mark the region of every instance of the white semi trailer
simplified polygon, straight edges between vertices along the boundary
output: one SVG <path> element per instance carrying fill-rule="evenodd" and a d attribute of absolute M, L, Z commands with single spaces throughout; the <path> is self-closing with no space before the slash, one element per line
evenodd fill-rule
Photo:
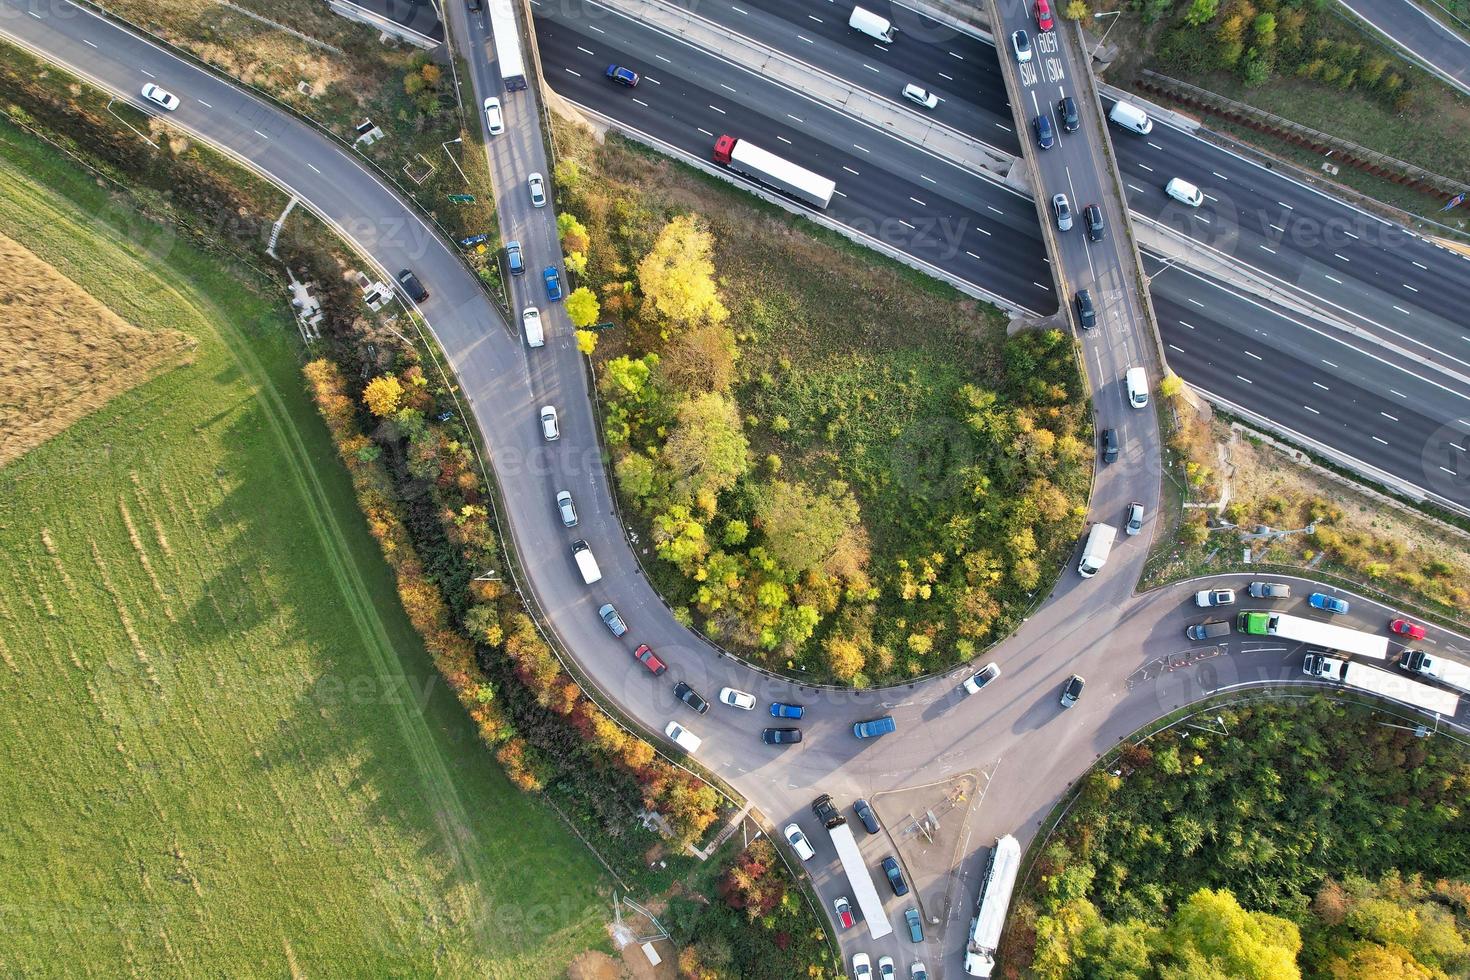
<path fill-rule="evenodd" d="M 835 191 L 835 182 L 799 166 L 758 147 L 746 140 L 722 134 L 716 141 L 713 152 L 714 161 L 759 182 L 819 208 L 827 208 Z"/>

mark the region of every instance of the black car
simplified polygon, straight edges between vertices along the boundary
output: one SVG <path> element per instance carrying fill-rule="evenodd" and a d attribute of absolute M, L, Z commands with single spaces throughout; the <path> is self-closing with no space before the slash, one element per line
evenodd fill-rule
<path fill-rule="evenodd" d="M 1042 114 L 1036 117 L 1034 124 L 1037 141 L 1040 149 L 1045 150 L 1052 148 L 1056 142 L 1049 116 Z"/>
<path fill-rule="evenodd" d="M 1080 121 L 1076 104 L 1073 98 L 1069 96 L 1060 99 L 1056 105 L 1057 115 L 1065 132 L 1076 132 L 1080 126 Z"/>
<path fill-rule="evenodd" d="M 398 281 L 405 294 L 412 300 L 416 302 L 423 302 L 429 297 L 429 293 L 423 286 L 412 271 L 405 269 L 398 274 Z"/>
<path fill-rule="evenodd" d="M 1101 242 L 1105 236 L 1105 229 L 1104 220 L 1100 208 L 1097 204 L 1088 204 L 1084 210 L 1084 223 L 1086 227 L 1089 241 L 1094 242 Z"/>
<path fill-rule="evenodd" d="M 825 827 L 830 828 L 845 823 L 829 794 L 823 794 L 814 800 L 811 807 L 813 813 Z"/>
<path fill-rule="evenodd" d="M 1190 626 L 1187 630 L 1187 637 L 1192 640 L 1199 640 L 1212 639 L 1229 635 L 1233 629 L 1228 621 L 1205 621 Z"/>
<path fill-rule="evenodd" d="M 1110 428 L 1104 430 L 1102 435 L 1103 451 L 1103 462 L 1111 463 L 1117 460 L 1120 450 L 1120 441 L 1116 429 Z"/>
<path fill-rule="evenodd" d="M 879 826 L 874 812 L 866 800 L 860 798 L 854 804 L 854 811 L 870 835 L 879 833 Z"/>
<path fill-rule="evenodd" d="M 1080 325 L 1085 330 L 1094 328 L 1096 324 L 1096 311 L 1089 290 L 1081 288 L 1075 295 L 1074 300 Z"/>
<path fill-rule="evenodd" d="M 895 856 L 889 856 L 882 859 L 881 866 L 896 896 L 902 896 L 908 893 L 909 887 Z"/>
<path fill-rule="evenodd" d="M 761 736 L 763 743 L 770 745 L 795 744 L 802 742 L 802 733 L 800 729 L 794 728 L 767 728 L 762 731 Z"/>
<path fill-rule="evenodd" d="M 709 703 L 686 683 L 681 681 L 675 685 L 674 692 L 679 699 L 699 714 L 705 714 L 709 709 Z"/>

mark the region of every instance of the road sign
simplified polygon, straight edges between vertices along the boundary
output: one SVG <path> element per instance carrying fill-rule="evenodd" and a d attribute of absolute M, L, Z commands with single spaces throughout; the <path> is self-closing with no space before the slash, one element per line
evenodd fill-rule
<path fill-rule="evenodd" d="M 450 202 L 466 204 L 469 203 L 474 203 L 476 199 L 474 195 L 464 194 L 449 194 L 448 198 Z"/>

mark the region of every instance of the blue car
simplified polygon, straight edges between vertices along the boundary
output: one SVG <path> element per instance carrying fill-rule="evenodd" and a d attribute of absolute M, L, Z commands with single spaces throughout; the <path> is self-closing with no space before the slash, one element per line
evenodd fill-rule
<path fill-rule="evenodd" d="M 803 717 L 804 711 L 804 706 L 797 704 L 791 704 L 780 702 L 772 702 L 768 708 L 772 717 L 782 718 L 799 719 Z"/>
<path fill-rule="evenodd" d="M 861 739 L 873 738 L 896 731 L 896 725 L 891 715 L 855 723 L 853 727 L 854 736 Z"/>
<path fill-rule="evenodd" d="M 631 88 L 638 85 L 640 77 L 637 73 L 630 69 L 614 64 L 607 67 L 605 71 L 605 77 L 618 84 Z"/>
<path fill-rule="evenodd" d="M 548 296 L 551 301 L 556 301 L 562 299 L 562 293 L 558 271 L 555 266 L 549 266 L 544 269 L 543 276 Z"/>
<path fill-rule="evenodd" d="M 1334 614 L 1346 614 L 1349 610 L 1349 604 L 1344 600 L 1319 593 L 1314 593 L 1309 596 L 1309 604 L 1314 608 Z"/>
<path fill-rule="evenodd" d="M 924 939 L 921 917 L 919 912 L 916 907 L 910 907 L 904 912 L 906 923 L 910 932 L 911 941 L 915 943 L 922 943 Z"/>

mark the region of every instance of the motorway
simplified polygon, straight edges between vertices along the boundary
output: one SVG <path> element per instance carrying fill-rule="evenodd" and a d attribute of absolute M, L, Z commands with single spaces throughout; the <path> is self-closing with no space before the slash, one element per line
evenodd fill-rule
<path fill-rule="evenodd" d="M 936 975 L 955 975 L 974 894 L 973 876 L 991 840 L 1005 832 L 1030 842 L 1050 807 L 1101 752 L 1158 715 L 1210 693 L 1263 684 L 1301 684 L 1299 650 L 1236 636 L 1222 646 L 1200 647 L 1182 639 L 1183 626 L 1202 617 L 1187 605 L 1192 582 L 1136 597 L 1132 593 L 1155 525 L 1150 514 L 1142 536 L 1121 539 L 1103 572 L 1087 581 L 1066 570 L 1049 598 L 1014 635 L 987 653 L 1006 673 L 992 688 L 970 700 L 955 693 L 962 671 L 888 690 L 856 692 L 800 688 L 725 657 L 678 625 L 640 574 L 616 522 L 600 458 L 583 363 L 557 317 L 545 349 L 525 349 L 457 255 L 349 151 L 289 115 L 83 9 L 61 1 L 37 12 L 18 0 L 0 0 L 0 33 L 137 106 L 139 86 L 152 80 L 184 98 L 167 122 L 229 154 L 296 197 L 387 273 L 412 266 L 432 294 L 420 308 L 453 366 L 486 445 L 506 506 L 505 518 L 528 577 L 527 597 L 591 680 L 588 691 L 646 725 L 659 746 L 664 722 L 679 718 L 705 739 L 697 759 L 757 805 L 777 825 L 800 819 L 819 850 L 810 869 L 824 903 L 846 888 L 806 805 L 821 791 L 843 803 L 963 772 L 975 772 L 984 792 L 971 810 L 952 871 L 917 886 L 924 912 L 947 923 L 919 948 L 890 941 L 902 968 L 921 954 Z M 715 706 L 707 716 L 692 715 L 671 696 L 672 681 L 683 679 L 709 696 L 728 683 L 769 699 L 805 702 L 811 710 L 804 743 L 781 751 L 759 744 L 763 715 Z M 511 139 L 489 150 L 493 166 L 516 180 L 497 188 L 500 202 L 510 202 L 525 171 L 541 164 L 534 91 L 504 94 Z M 507 225 L 529 243 L 531 269 L 554 259 L 553 212 L 503 203 Z M 591 589 L 581 584 L 567 549 L 574 535 L 592 542 L 605 578 Z M 868 744 L 846 732 L 853 720 L 893 713 L 899 734 Z M 583 521 L 573 532 L 560 526 L 551 495 L 559 488 L 573 489 Z M 655 682 L 630 657 L 637 642 L 653 644 L 672 669 Z M 1156 463 L 1134 438 L 1116 467 L 1156 480 Z M 1065 713 L 1057 704 L 1058 687 L 1074 670 L 1089 677 L 1084 700 Z M 563 435 L 555 445 L 543 443 L 534 412 L 547 402 L 560 408 Z M 628 638 L 615 641 L 596 618 L 595 608 L 614 602 L 632 627 Z M 1391 610 L 1354 598 L 1356 624 L 1381 631 Z M 1120 521 L 1116 501 L 1094 503 L 1093 520 Z M 1470 640 L 1440 635 L 1435 650 L 1470 651 Z M 841 937 L 844 953 L 867 947 L 858 929 Z M 865 842 L 870 855 L 891 849 L 882 835 Z M 534 294 L 534 284 L 515 287 L 518 301 Z M 909 903 L 888 900 L 891 917 Z M 476 65 L 476 84 L 492 84 Z"/>
<path fill-rule="evenodd" d="M 1347 269 L 1321 273 L 1319 290 L 1340 290 L 1343 308 L 1367 313 L 1388 304 L 1394 318 L 1412 314 L 1417 330 L 1373 325 L 1365 315 L 1349 330 L 1311 322 L 1257 303 L 1175 266 L 1156 276 L 1150 285 L 1171 368 L 1192 384 L 1238 407 L 1278 423 L 1308 447 L 1353 458 L 1391 478 L 1402 478 L 1450 504 L 1470 506 L 1470 340 L 1463 339 L 1451 294 L 1430 284 L 1436 276 L 1460 273 L 1470 291 L 1470 262 L 1402 232 L 1372 236 L 1388 225 L 1161 123 L 1147 139 L 1117 132 L 1114 142 L 1133 196 L 1134 221 L 1151 218 L 1194 235 L 1192 248 L 1230 255 L 1252 250 L 1271 263 L 1260 271 L 1299 283 L 1321 262 L 1278 241 L 1248 250 L 1253 223 L 1283 228 L 1309 247 L 1312 226 L 1341 229 L 1333 244 L 1346 260 L 1330 259 Z M 544 6 L 535 26 L 547 77 L 559 95 L 699 160 L 707 159 L 715 134 L 758 135 L 776 151 L 835 178 L 839 192 L 827 214 L 1041 315 L 1055 309 L 1056 299 L 1031 202 L 1006 187 L 932 158 L 926 152 L 587 0 Z M 1230 180 L 1194 177 L 1212 199 L 1222 197 L 1215 184 L 1229 184 L 1251 214 L 1243 226 L 1228 207 L 1207 198 L 1204 208 L 1192 210 L 1129 178 L 1130 173 L 1194 172 L 1207 149 Z M 1082 343 L 1108 345 L 1124 335 L 1117 305 L 1122 291 L 1104 284 L 1093 292 L 1100 305 L 1100 330 Z M 605 83 L 600 69 L 614 60 L 645 71 L 646 82 L 633 92 Z M 819 46 L 825 51 L 867 43 L 843 24 Z M 962 35 L 936 50 L 944 57 L 965 38 L 966 65 L 993 47 Z M 1385 277 L 1405 279 L 1400 297 L 1373 286 Z M 1272 385 L 1281 377 L 1320 379 L 1313 385 Z"/>
<path fill-rule="evenodd" d="M 1409 58 L 1422 62 L 1462 92 L 1470 95 L 1470 40 L 1453 30 L 1412 0 L 1340 0 L 1343 6 L 1401 47 Z M 1436 0 L 1423 0 L 1427 4 Z"/>

